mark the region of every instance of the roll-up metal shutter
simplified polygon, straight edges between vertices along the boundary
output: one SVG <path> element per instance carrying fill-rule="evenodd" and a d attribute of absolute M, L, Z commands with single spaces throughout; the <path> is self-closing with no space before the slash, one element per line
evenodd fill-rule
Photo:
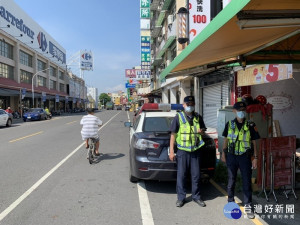
<path fill-rule="evenodd" d="M 217 128 L 217 115 L 218 109 L 219 109 L 224 106 L 228 105 L 229 101 L 228 88 L 228 82 L 223 82 L 215 85 L 210 86 L 203 88 L 203 117 L 206 127 L 215 128 Z"/>

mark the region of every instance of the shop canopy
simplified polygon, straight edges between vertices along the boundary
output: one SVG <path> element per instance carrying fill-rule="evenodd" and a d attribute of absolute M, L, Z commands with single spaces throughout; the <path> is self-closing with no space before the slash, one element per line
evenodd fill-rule
<path fill-rule="evenodd" d="M 232 0 L 205 28 L 172 62 L 160 75 L 160 80 L 177 75 L 187 75 L 192 71 L 207 72 L 207 65 L 214 63 L 214 69 L 219 65 L 223 65 L 238 61 L 242 65 L 258 63 L 300 63 L 300 4 L 299 0 L 290 0 L 286 1 L 280 0 Z"/>

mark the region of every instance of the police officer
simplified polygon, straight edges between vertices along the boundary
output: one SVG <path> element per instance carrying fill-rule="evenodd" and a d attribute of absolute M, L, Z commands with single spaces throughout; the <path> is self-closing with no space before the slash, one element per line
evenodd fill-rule
<path fill-rule="evenodd" d="M 245 210 L 249 219 L 253 219 L 255 217 L 251 206 L 252 202 L 252 191 L 251 184 L 252 168 L 255 169 L 257 168 L 257 153 L 255 140 L 259 139 L 260 137 L 256 127 L 255 123 L 250 121 L 246 121 L 246 104 L 243 102 L 236 102 L 233 107 L 233 111 L 237 117 L 233 120 L 226 123 L 224 131 L 222 135 L 225 137 L 223 147 L 223 152 L 221 160 L 227 164 L 228 174 L 228 185 L 227 189 L 228 195 L 228 202 L 234 202 L 234 192 L 238 168 L 240 170 L 242 178 Z M 254 158 L 251 163 L 251 159 L 252 155 Z"/>
<path fill-rule="evenodd" d="M 191 174 L 192 188 L 192 200 L 202 207 L 206 206 L 205 202 L 201 199 L 200 190 L 200 148 L 204 145 L 204 141 L 202 139 L 201 134 L 203 134 L 206 129 L 205 125 L 201 116 L 194 112 L 195 100 L 193 96 L 188 96 L 184 98 L 183 106 L 185 111 L 177 113 L 177 114 L 172 122 L 171 127 L 170 151 L 169 156 L 170 160 L 173 161 L 177 158 L 177 199 L 176 206 L 181 207 L 185 204 L 186 190 L 186 180 L 188 171 L 189 169 Z M 175 141 L 176 141 L 178 150 L 175 157 L 174 149 Z"/>

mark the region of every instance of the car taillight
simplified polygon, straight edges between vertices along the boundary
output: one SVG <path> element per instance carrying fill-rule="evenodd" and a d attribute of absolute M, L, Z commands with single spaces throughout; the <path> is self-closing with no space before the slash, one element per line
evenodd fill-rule
<path fill-rule="evenodd" d="M 158 149 L 160 145 L 159 143 L 144 139 L 138 139 L 136 142 L 134 147 L 137 149 L 143 150 L 150 149 Z"/>

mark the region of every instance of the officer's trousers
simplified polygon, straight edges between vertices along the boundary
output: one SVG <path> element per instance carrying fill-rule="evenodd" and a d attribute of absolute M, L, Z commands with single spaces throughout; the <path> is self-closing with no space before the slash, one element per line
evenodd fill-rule
<path fill-rule="evenodd" d="M 200 157 L 201 153 L 199 148 L 197 151 L 191 152 L 180 150 L 177 151 L 177 198 L 181 201 L 185 199 L 186 195 L 186 183 L 188 172 L 190 171 L 191 176 L 192 188 L 192 199 L 197 200 L 201 199 L 200 198 L 200 180 L 201 176 L 200 169 Z"/>
<path fill-rule="evenodd" d="M 238 169 L 240 169 L 242 178 L 243 188 L 244 205 L 247 205 L 252 203 L 252 192 L 251 181 L 252 171 L 251 166 L 252 168 L 251 158 L 246 153 L 242 155 L 235 155 L 228 153 L 227 156 L 226 160 L 228 171 L 228 185 L 227 189 L 228 195 L 228 202 L 231 202 L 235 201 L 234 198 L 234 191 L 236 182 L 237 174 Z"/>

